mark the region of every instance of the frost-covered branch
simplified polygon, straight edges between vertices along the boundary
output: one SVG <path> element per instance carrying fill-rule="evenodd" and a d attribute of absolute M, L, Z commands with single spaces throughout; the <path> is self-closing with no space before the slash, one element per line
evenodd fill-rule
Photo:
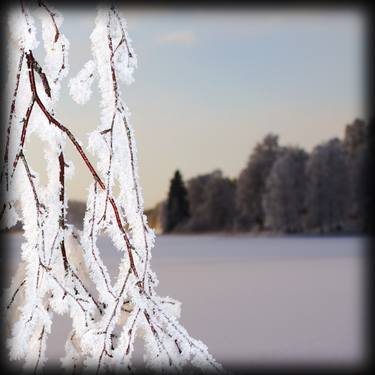
<path fill-rule="evenodd" d="M 61 82 L 68 72 L 68 42 L 61 30 L 62 16 L 50 6 L 39 0 L 37 8 L 23 4 L 11 16 L 11 33 L 16 47 L 10 58 L 18 58 L 14 79 L 9 82 L 13 85 L 0 181 L 5 199 L 1 206 L 1 224 L 10 227 L 20 220 L 23 224 L 25 241 L 22 247 L 22 260 L 9 289 L 6 307 L 9 324 L 9 346 L 11 359 L 23 359 L 26 367 L 38 371 L 45 365 L 46 339 L 50 333 L 54 314 L 69 314 L 72 319 L 72 330 L 66 340 L 66 353 L 62 361 L 63 367 L 76 369 L 94 369 L 98 372 L 114 369 L 133 370 L 131 361 L 136 335 L 143 337 L 145 344 L 145 365 L 151 368 L 179 370 L 191 366 L 220 371 L 221 367 L 208 352 L 204 344 L 190 337 L 178 321 L 180 303 L 171 299 L 158 297 L 155 291 L 158 281 L 150 266 L 151 252 L 155 237 L 143 212 L 142 194 L 138 179 L 136 143 L 128 109 L 122 99 L 121 82 L 131 84 L 137 61 L 127 32 L 125 18 L 115 7 L 98 8 L 95 28 L 91 36 L 93 59 L 87 62 L 79 74 L 70 81 L 70 92 L 74 100 L 82 105 L 90 99 L 92 83 L 97 79 L 101 97 L 101 124 L 89 135 L 89 150 L 99 158 L 96 167 L 90 160 L 90 156 L 70 129 L 59 121 L 55 115 Z M 66 161 L 65 142 L 71 142 L 93 178 L 88 195 L 83 231 L 79 233 L 66 219 L 67 210 L 66 179 L 73 176 L 73 164 Z M 48 183 L 44 187 L 26 157 L 25 145 L 33 132 L 45 143 Z M 111 280 L 97 244 L 97 239 L 103 235 L 109 236 L 122 255 L 117 280 Z M 40 19 L 46 56 L 43 64 L 33 56 L 39 43 L 36 37 L 35 14 Z M 115 184 L 119 185 L 119 192 L 115 194 Z M 18 168 L 21 160 L 24 168 Z"/>

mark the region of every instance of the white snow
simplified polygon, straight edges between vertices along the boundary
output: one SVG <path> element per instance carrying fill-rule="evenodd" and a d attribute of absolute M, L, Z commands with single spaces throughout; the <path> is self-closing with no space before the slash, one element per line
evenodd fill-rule
<path fill-rule="evenodd" d="M 302 363 L 358 365 L 364 360 L 365 351 L 364 332 L 366 323 L 364 319 L 364 302 L 365 280 L 364 275 L 365 239 L 357 237 L 274 237 L 266 238 L 262 237 L 206 235 L 198 236 L 158 236 L 153 256 L 153 268 L 159 279 L 158 294 L 177 296 L 182 303 L 181 322 L 191 335 L 205 341 L 213 356 L 227 368 L 234 365 L 241 365 Z M 64 353 L 64 342 L 70 328 L 69 318 L 56 316 L 52 325 L 52 333 L 48 340 L 47 356 L 52 364 Z M 100 238 L 99 243 L 103 259 L 112 278 L 117 276 L 120 254 L 113 247 L 108 239 Z M 15 269 L 19 255 L 21 235 L 8 235 L 9 272 Z M 135 361 L 141 361 L 141 354 L 135 350 Z"/>

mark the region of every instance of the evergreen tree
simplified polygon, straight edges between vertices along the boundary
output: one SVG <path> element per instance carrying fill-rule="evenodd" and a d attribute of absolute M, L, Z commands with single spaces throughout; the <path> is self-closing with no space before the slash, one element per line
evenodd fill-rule
<path fill-rule="evenodd" d="M 180 225 L 185 222 L 189 215 L 189 203 L 187 197 L 187 192 L 180 172 L 177 169 L 171 181 L 168 196 L 166 211 L 165 232 L 170 232 L 176 229 Z"/>

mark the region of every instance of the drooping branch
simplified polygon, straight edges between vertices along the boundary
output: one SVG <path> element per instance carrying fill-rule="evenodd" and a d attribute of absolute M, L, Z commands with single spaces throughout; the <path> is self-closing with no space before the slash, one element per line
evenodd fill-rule
<path fill-rule="evenodd" d="M 108 279 L 102 266 L 98 260 L 95 253 L 94 248 L 94 236 L 96 217 L 97 186 L 97 182 L 95 180 L 94 187 L 94 197 L 92 213 L 91 224 L 90 235 L 89 233 L 90 241 L 90 248 L 92 256 L 99 268 L 102 277 L 105 283 L 107 290 L 112 296 L 114 298 L 116 298 L 115 294 L 110 286 L 110 282 Z"/>
<path fill-rule="evenodd" d="M 8 166 L 9 158 L 9 147 L 10 137 L 12 126 L 14 116 L 16 109 L 16 101 L 18 93 L 20 81 L 22 67 L 24 59 L 25 54 L 23 48 L 20 49 L 20 54 L 18 66 L 16 76 L 16 81 L 15 88 L 13 93 L 8 122 L 6 134 L 6 141 L 4 154 L 3 161 L 3 167 L 0 176 L 0 185 L 4 174 L 5 174 L 6 182 L 6 192 L 9 188 L 9 164 Z"/>
<path fill-rule="evenodd" d="M 49 14 L 51 18 L 55 29 L 55 33 L 54 42 L 55 44 L 58 40 L 60 35 L 60 32 L 55 19 L 55 15 L 43 1 L 38 1 L 39 6 L 45 8 L 48 13 Z"/>
<path fill-rule="evenodd" d="M 38 356 L 34 369 L 33 373 L 35 374 L 37 372 L 41 356 L 42 348 L 43 341 L 45 332 L 45 326 L 43 325 L 39 338 L 38 337 L 39 343 Z"/>
<path fill-rule="evenodd" d="M 99 131 L 109 147 L 100 150 L 98 169 L 94 167 L 80 143 L 68 127 L 59 122 L 54 113 L 54 106 L 57 99 L 69 44 L 60 30 L 61 18 L 52 8 L 40 1 L 46 59 L 44 68 L 34 57 L 33 52 L 37 44 L 33 18 L 22 3 L 23 30 L 27 42 L 24 55 L 19 64 L 19 75 L 29 79 L 22 92 L 30 103 L 24 110 L 22 130 L 11 141 L 17 145 L 10 182 L 14 176 L 26 186 L 23 190 L 25 197 L 19 196 L 25 231 L 26 243 L 22 256 L 26 255 L 26 276 L 17 278 L 23 282 L 13 282 L 9 306 L 23 303 L 17 297 L 21 288 L 25 288 L 25 305 L 14 341 L 22 339 L 26 344 L 14 357 L 25 358 L 35 371 L 44 365 L 46 338 L 50 331 L 52 312 L 69 313 L 73 320 L 73 329 L 67 340 L 65 359 L 73 363 L 74 367 L 87 360 L 99 372 L 122 364 L 131 372 L 130 362 L 136 336 L 141 328 L 148 346 L 146 362 L 154 362 L 163 367 L 180 371 L 191 358 L 196 364 L 203 362 L 219 372 L 220 367 L 199 342 L 191 338 L 176 319 L 180 307 L 168 298 L 162 299 L 153 291 L 157 281 L 149 266 L 154 237 L 143 214 L 143 203 L 137 175 L 136 146 L 132 128 L 128 120 L 128 110 L 121 98 L 119 80 L 129 81 L 137 61 L 128 39 L 124 19 L 113 6 L 106 12 L 99 10 L 93 41 L 103 53 L 94 53 L 96 61 L 90 60 L 83 74 L 84 80 L 99 77 L 101 91 L 109 97 L 104 99 L 102 127 Z M 66 186 L 65 139 L 69 140 L 80 156 L 93 179 L 90 190 L 83 230 L 79 235 L 66 220 Z M 29 128 L 36 129 L 40 137 L 43 127 L 52 129 L 46 156 L 49 182 L 45 188 L 33 174 L 25 157 L 24 148 Z M 103 231 L 112 238 L 116 247 L 124 251 L 117 281 L 113 284 L 97 248 L 97 238 Z M 12 125 L 19 83 L 18 77 L 8 125 Z M 120 183 L 120 194 L 115 198 L 111 189 L 116 181 Z M 97 300 L 90 291 L 86 280 L 93 283 L 98 295 Z M 15 174 L 20 160 L 24 164 L 25 174 Z M 124 171 L 120 172 L 116 169 L 123 161 Z M 8 163 L 9 155 L 8 151 L 4 156 L 4 164 Z M 27 352 L 28 345 L 34 349 L 30 356 Z M 109 204 L 113 210 L 106 216 Z M 23 323 L 26 335 L 19 329 Z M 127 65 L 119 66 L 127 58 Z M 27 64 L 28 73 L 22 69 Z M 9 202 L 5 202 L 1 214 Z M 9 137 L 13 134 L 10 126 Z M 26 56 L 26 64 L 21 63 Z M 115 331 L 121 329 L 120 335 Z"/>
<path fill-rule="evenodd" d="M 23 150 L 21 150 L 19 154 L 19 155 L 22 160 L 28 179 L 30 185 L 32 190 L 36 208 L 37 218 L 37 227 L 41 235 L 42 241 L 42 250 L 45 257 L 45 232 L 44 230 L 42 220 L 43 222 L 43 215 L 46 208 L 38 196 L 37 190 L 34 181 L 33 182 L 34 177 L 31 172 L 25 156 L 23 152 Z"/>
<path fill-rule="evenodd" d="M 124 292 L 127 283 L 130 275 L 131 274 L 131 270 L 130 268 L 126 277 L 119 295 L 119 297 L 117 297 L 116 302 L 114 306 L 113 311 L 111 315 L 105 330 L 104 332 L 100 332 L 100 333 L 105 335 L 104 336 L 103 346 L 99 359 L 96 373 L 98 373 L 100 369 L 102 359 L 104 354 L 105 354 L 111 358 L 111 354 L 110 354 L 106 345 L 109 328 L 113 320 L 114 319 L 119 306 L 122 301 L 120 300 L 120 296 L 122 296 Z"/>
<path fill-rule="evenodd" d="M 46 108 L 38 95 L 35 82 L 35 78 L 33 66 L 34 58 L 31 50 L 26 54 L 29 73 L 30 85 L 35 101 L 46 117 L 50 122 L 66 134 L 78 152 L 95 180 L 102 189 L 106 189 L 105 185 L 86 155 L 81 146 L 68 128 L 67 128 L 54 118 Z M 123 225 L 117 206 L 113 197 L 109 197 L 109 201 L 114 211 L 117 223 L 118 226 L 123 235 L 128 253 L 131 267 L 136 277 L 138 278 L 138 273 L 135 266 L 132 251 L 132 247 Z"/>
<path fill-rule="evenodd" d="M 122 43 L 125 42 L 128 53 L 128 57 L 131 58 L 132 54 L 130 50 L 127 38 L 120 18 L 115 8 L 111 6 L 111 11 L 115 16 L 121 31 L 121 39 L 115 50 L 113 48 L 113 42 L 111 32 L 111 15 L 109 15 L 107 25 L 107 34 L 108 46 L 110 53 L 110 67 L 111 71 L 112 87 L 115 101 L 114 104 L 113 114 L 110 131 L 110 150 L 109 157 L 108 176 L 110 175 L 113 150 L 113 130 L 114 122 L 117 112 L 121 113 L 126 134 L 129 150 L 133 185 L 136 196 L 137 209 L 142 225 L 145 253 L 144 267 L 142 279 L 142 285 L 144 285 L 147 272 L 149 252 L 146 235 L 147 228 L 144 221 L 143 214 L 140 202 L 140 198 L 139 189 L 136 177 L 134 155 L 132 138 L 124 106 L 119 99 L 120 94 L 119 91 L 114 59 L 116 52 Z M 109 192 L 109 178 L 108 181 L 107 192 Z"/>

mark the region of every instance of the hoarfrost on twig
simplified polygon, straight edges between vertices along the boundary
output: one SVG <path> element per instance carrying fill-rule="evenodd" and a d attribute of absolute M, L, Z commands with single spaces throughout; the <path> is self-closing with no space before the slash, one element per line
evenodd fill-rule
<path fill-rule="evenodd" d="M 63 19 L 61 14 L 40 0 L 37 7 L 29 7 L 23 3 L 12 11 L 10 18 L 13 42 L 10 59 L 19 63 L 10 65 L 9 97 L 10 111 L 4 139 L 1 178 L 1 186 L 5 199 L 1 206 L 1 226 L 13 226 L 18 220 L 22 221 L 25 241 L 22 247 L 22 259 L 7 294 L 8 344 L 11 359 L 22 359 L 26 368 L 37 372 L 45 365 L 47 340 L 55 314 L 69 314 L 73 323 L 65 345 L 66 355 L 60 360 L 64 368 L 93 369 L 98 372 L 116 368 L 131 371 L 134 342 L 137 335 L 143 338 L 145 345 L 144 365 L 150 368 L 178 370 L 191 366 L 218 371 L 222 370 L 201 341 L 191 338 L 178 321 L 180 313 L 180 303 L 168 297 L 160 298 L 155 291 L 158 281 L 150 266 L 151 252 L 156 237 L 143 212 L 143 202 L 137 168 L 137 153 L 134 132 L 129 120 L 130 114 L 121 94 L 120 82 L 131 83 L 137 62 L 127 31 L 124 16 L 114 7 L 99 7 L 91 40 L 93 57 L 69 84 L 71 97 L 79 104 L 85 104 L 91 97 L 93 80 L 97 80 L 101 96 L 101 121 L 99 127 L 93 130 L 89 138 L 90 151 L 99 159 L 96 167 L 72 131 L 55 117 L 54 109 L 59 97 L 61 82 L 68 72 L 68 55 L 69 43 L 61 30 Z M 65 220 L 68 207 L 65 181 L 74 174 L 73 164 L 65 158 L 65 145 L 67 141 L 71 143 L 82 159 L 93 178 L 88 194 L 83 229 L 81 233 Z M 24 146 L 32 131 L 44 141 L 48 181 L 44 186 L 30 164 Z M 97 240 L 102 235 L 108 235 L 122 255 L 117 279 L 112 281 L 102 260 Z M 38 45 L 34 15 L 41 21 L 45 60 L 42 65 L 32 54 Z M 114 185 L 121 187 L 116 195 Z"/>

